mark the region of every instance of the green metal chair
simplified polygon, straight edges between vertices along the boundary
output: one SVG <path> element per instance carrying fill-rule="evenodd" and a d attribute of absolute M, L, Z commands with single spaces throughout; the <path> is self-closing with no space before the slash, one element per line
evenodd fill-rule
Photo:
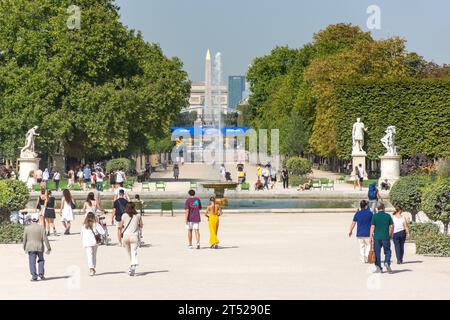
<path fill-rule="evenodd" d="M 174 214 L 173 207 L 173 203 L 170 201 L 165 201 L 161 202 L 161 216 L 162 216 L 164 211 L 171 211 L 171 215 L 173 218 Z"/>
<path fill-rule="evenodd" d="M 330 180 L 326 185 L 323 185 L 323 189 L 326 190 L 324 189 L 334 190 L 334 180 Z"/>
<path fill-rule="evenodd" d="M 321 191 L 322 187 L 320 180 L 313 180 L 312 183 L 312 187 L 313 191 L 315 189 L 320 189 Z"/>
<path fill-rule="evenodd" d="M 147 181 L 143 181 L 142 184 L 142 190 L 146 190 L 150 191 L 150 183 Z"/>
<path fill-rule="evenodd" d="M 241 184 L 241 189 L 242 191 L 246 190 L 244 191 L 249 191 L 250 189 L 250 184 L 246 182 L 245 182 Z"/>
<path fill-rule="evenodd" d="M 166 185 L 167 184 L 163 181 L 157 181 L 155 185 L 156 189 L 156 190 L 160 190 L 165 191 Z"/>
<path fill-rule="evenodd" d="M 190 189 L 197 190 L 198 186 L 197 187 L 197 182 L 195 182 L 191 181 L 190 184 Z"/>

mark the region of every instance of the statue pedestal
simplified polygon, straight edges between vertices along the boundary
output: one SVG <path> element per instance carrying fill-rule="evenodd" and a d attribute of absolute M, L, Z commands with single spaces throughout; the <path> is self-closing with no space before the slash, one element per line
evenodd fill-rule
<path fill-rule="evenodd" d="M 381 168 L 380 166 L 381 173 L 379 181 L 379 186 L 384 179 L 388 179 L 388 181 L 391 185 L 400 178 L 400 168 L 401 156 L 396 155 L 394 156 L 381 156 L 379 157 L 381 161 Z"/>
<path fill-rule="evenodd" d="M 19 163 L 19 180 L 26 183 L 30 174 L 31 171 L 36 171 L 39 167 L 40 158 L 20 158 L 18 159 Z"/>
<path fill-rule="evenodd" d="M 363 169 L 364 175 L 364 179 L 368 178 L 366 170 L 366 158 L 367 154 L 364 152 L 353 152 L 352 155 L 352 171 L 350 179 L 352 181 L 354 181 L 358 179 L 356 168 L 360 166 L 358 165 L 361 164 Z"/>

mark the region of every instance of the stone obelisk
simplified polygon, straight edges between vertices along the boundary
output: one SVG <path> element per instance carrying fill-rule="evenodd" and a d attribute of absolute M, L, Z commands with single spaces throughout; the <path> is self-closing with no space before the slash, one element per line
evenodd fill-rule
<path fill-rule="evenodd" d="M 211 53 L 209 49 L 208 49 L 206 54 L 205 65 L 205 100 L 203 109 L 204 121 L 206 124 L 210 124 L 212 120 L 213 113 L 212 106 L 212 64 Z"/>

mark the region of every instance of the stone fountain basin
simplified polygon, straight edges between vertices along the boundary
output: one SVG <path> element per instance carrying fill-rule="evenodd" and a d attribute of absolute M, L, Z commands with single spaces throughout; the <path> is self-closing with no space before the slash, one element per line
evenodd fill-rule
<path fill-rule="evenodd" d="M 217 182 L 215 183 L 202 183 L 203 188 L 210 189 L 214 189 L 214 192 L 217 198 L 223 198 L 224 196 L 224 192 L 226 189 L 235 190 L 239 184 L 240 183 L 232 182 Z"/>

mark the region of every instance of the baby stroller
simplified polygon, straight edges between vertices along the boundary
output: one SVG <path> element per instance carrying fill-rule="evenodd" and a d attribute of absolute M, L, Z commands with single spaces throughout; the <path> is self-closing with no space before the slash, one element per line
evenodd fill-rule
<path fill-rule="evenodd" d="M 99 216 L 98 219 L 100 225 L 101 225 L 105 232 L 101 239 L 101 244 L 104 245 L 108 246 L 111 240 L 109 236 L 106 221 L 106 217 L 104 216 Z"/>

